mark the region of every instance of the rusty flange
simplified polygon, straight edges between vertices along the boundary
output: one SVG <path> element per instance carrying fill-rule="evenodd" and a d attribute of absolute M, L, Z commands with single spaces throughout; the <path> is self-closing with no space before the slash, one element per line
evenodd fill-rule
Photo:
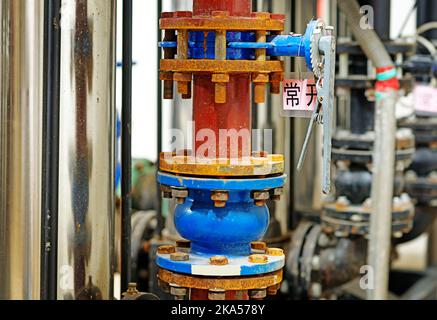
<path fill-rule="evenodd" d="M 196 59 L 181 60 L 167 59 L 162 59 L 160 62 L 160 71 L 165 72 L 192 73 L 257 73 L 282 73 L 284 64 L 283 61 L 266 61 L 244 60 L 218 60 Z"/>
<path fill-rule="evenodd" d="M 163 13 L 160 23 L 160 28 L 164 30 L 168 29 L 173 30 L 192 30 L 213 31 L 218 30 L 241 31 L 283 31 L 284 27 L 285 15 L 273 14 L 262 12 L 253 13 L 251 17 L 229 16 L 229 13 L 225 11 L 214 11 L 211 16 L 193 16 L 191 12 L 183 11 L 185 12 Z M 172 13 L 173 17 L 169 17 Z"/>
<path fill-rule="evenodd" d="M 243 176 L 266 176 L 279 174 L 283 173 L 285 168 L 283 155 L 276 155 L 254 156 L 250 157 L 246 160 L 220 159 L 205 159 L 199 160 L 193 156 L 185 155 L 179 155 L 172 153 L 162 153 L 160 157 L 160 170 L 164 172 L 194 176 L 236 177 Z"/>
<path fill-rule="evenodd" d="M 283 274 L 282 269 L 271 273 L 256 276 L 234 277 L 200 277 L 177 273 L 159 268 L 158 273 L 158 278 L 161 282 L 170 284 L 185 288 L 190 288 L 207 290 L 212 289 L 219 289 L 229 291 L 249 290 L 263 288 L 275 287 L 282 282 Z"/>

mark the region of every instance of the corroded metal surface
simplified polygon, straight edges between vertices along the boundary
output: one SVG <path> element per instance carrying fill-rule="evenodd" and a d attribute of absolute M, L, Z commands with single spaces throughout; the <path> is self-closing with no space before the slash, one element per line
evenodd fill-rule
<path fill-rule="evenodd" d="M 243 277 L 199 277 L 176 273 L 160 268 L 158 272 L 158 277 L 162 282 L 176 285 L 180 287 L 189 288 L 202 289 L 206 290 L 219 288 L 223 290 L 232 290 L 237 291 L 271 287 L 281 283 L 283 276 L 282 270 L 267 274 L 257 276 Z"/>
<path fill-rule="evenodd" d="M 224 73 L 267 73 L 276 72 L 281 73 L 283 70 L 283 61 L 264 61 L 242 60 L 205 60 L 207 59 L 184 60 L 162 59 L 160 65 L 160 70 L 165 72 L 166 71 L 186 73 L 195 72 L 202 73 Z"/>
<path fill-rule="evenodd" d="M 222 11 L 213 11 L 211 16 L 177 17 L 183 13 L 179 12 L 174 12 L 173 18 L 161 18 L 160 23 L 160 28 L 164 30 L 168 29 L 181 30 L 209 30 L 213 31 L 218 30 L 247 31 L 284 31 L 284 16 L 280 15 L 265 13 L 264 16 L 256 15 L 260 13 L 253 13 L 251 17 L 241 17 L 227 16 L 229 13 Z M 192 12 L 184 12 L 183 15 L 190 15 Z"/>
<path fill-rule="evenodd" d="M 283 155 L 269 155 L 266 157 L 252 157 L 246 161 L 238 161 L 234 162 L 230 159 L 224 158 L 205 159 L 199 160 L 191 156 L 183 156 L 173 155 L 170 153 L 162 153 L 160 159 L 160 169 L 165 172 L 180 174 L 184 174 L 196 176 L 221 176 L 226 177 L 230 176 L 234 177 L 239 176 L 259 176 L 279 174 L 284 172 L 284 159 Z"/>

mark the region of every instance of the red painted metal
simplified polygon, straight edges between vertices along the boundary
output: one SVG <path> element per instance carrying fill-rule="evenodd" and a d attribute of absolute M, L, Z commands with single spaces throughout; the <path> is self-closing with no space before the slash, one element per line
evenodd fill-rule
<path fill-rule="evenodd" d="M 193 7 L 193 15 L 209 15 L 213 11 L 228 11 L 231 16 L 249 16 L 251 12 L 252 8 L 252 0 L 194 0 Z"/>
<path fill-rule="evenodd" d="M 227 151 L 223 149 L 224 145 L 219 143 L 220 129 L 234 129 L 238 132 L 242 130 L 251 132 L 252 123 L 251 118 L 251 83 L 249 74 L 239 74 L 230 76 L 230 81 L 227 86 L 227 102 L 223 104 L 215 104 L 214 99 L 215 85 L 211 81 L 211 75 L 194 75 L 193 102 L 193 120 L 195 124 L 195 129 L 194 140 L 198 136 L 198 132 L 203 129 L 210 129 L 214 132 L 216 141 L 216 152 L 211 152 L 211 154 L 202 154 L 201 156 L 209 158 L 214 158 L 220 155 L 226 154 L 228 158 L 236 153 L 230 153 L 229 146 L 230 142 L 228 140 Z M 252 4 L 250 0 L 194 0 L 193 7 L 193 15 L 209 15 L 213 11 L 228 11 L 230 15 L 241 16 L 250 16 Z M 242 137 L 239 138 L 238 157 L 245 157 L 251 155 L 251 134 L 249 134 L 246 141 L 242 144 Z M 195 141 L 195 154 L 198 155 L 199 148 L 204 144 L 204 141 Z"/>

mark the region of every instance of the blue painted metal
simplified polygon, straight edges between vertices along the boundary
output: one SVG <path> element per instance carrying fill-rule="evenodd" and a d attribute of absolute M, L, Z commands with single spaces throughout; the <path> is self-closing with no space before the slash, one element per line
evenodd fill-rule
<path fill-rule="evenodd" d="M 214 276 L 244 276 L 264 274 L 276 271 L 282 269 L 285 263 L 285 256 L 269 256 L 269 261 L 266 263 L 258 264 L 250 263 L 247 256 L 242 256 L 228 255 L 227 257 L 229 264 L 225 266 L 211 266 L 209 260 L 212 255 L 206 254 L 199 254 L 191 252 L 189 261 L 179 262 L 170 260 L 170 255 L 162 254 L 157 254 L 156 262 L 159 267 L 179 273 L 205 276 L 203 275 Z"/>
<path fill-rule="evenodd" d="M 248 190 L 260 190 L 278 188 L 284 185 L 286 180 L 286 175 L 265 178 L 243 179 L 223 179 L 199 178 L 179 176 L 161 172 L 158 172 L 157 179 L 160 184 L 176 187 L 205 190 L 230 190 L 228 191 L 237 190 L 241 191 Z"/>
<path fill-rule="evenodd" d="M 250 255 L 250 242 L 261 239 L 267 230 L 269 221 L 269 214 L 267 206 L 256 206 L 250 195 L 250 191 L 233 191 L 229 192 L 229 199 L 226 203 L 226 207 L 222 208 L 216 208 L 211 198 L 211 194 L 210 190 L 189 190 L 189 196 L 183 205 L 177 205 L 174 215 L 174 221 L 177 230 L 183 238 L 188 239 L 192 241 L 192 251 L 197 253 L 226 255 L 230 254 L 237 255 Z"/>
<path fill-rule="evenodd" d="M 166 173 L 158 172 L 157 180 L 160 184 L 180 188 L 187 188 L 189 192 L 184 203 L 176 206 L 174 217 L 174 222 L 177 230 L 182 237 L 192 242 L 192 252 L 201 255 L 233 255 L 248 256 L 250 252 L 250 242 L 260 240 L 268 228 L 269 214 L 267 206 L 256 206 L 251 196 L 251 191 L 267 190 L 282 187 L 286 179 L 285 175 L 274 177 L 247 179 L 212 179 L 178 176 Z M 216 208 L 211 198 L 211 191 L 228 191 L 229 198 L 224 208 Z"/>

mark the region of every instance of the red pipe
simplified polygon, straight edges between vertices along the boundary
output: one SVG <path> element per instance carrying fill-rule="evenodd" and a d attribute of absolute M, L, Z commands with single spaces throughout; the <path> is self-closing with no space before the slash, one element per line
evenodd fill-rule
<path fill-rule="evenodd" d="M 251 78 L 250 74 L 230 75 L 230 81 L 227 86 L 227 102 L 223 104 L 215 104 L 214 99 L 215 85 L 211 81 L 211 75 L 195 75 L 193 82 L 194 86 L 193 91 L 193 110 L 195 155 L 200 157 L 217 158 L 224 155 L 228 158 L 235 158 L 237 152 L 230 150 L 231 146 L 230 138 L 226 143 L 219 144 L 220 129 L 234 129 L 241 134 L 238 139 L 238 158 L 251 156 L 251 128 L 252 124 L 251 105 Z M 194 0 L 193 7 L 193 15 L 210 15 L 212 11 L 228 11 L 231 16 L 251 16 L 252 0 Z M 214 133 L 215 143 L 215 147 L 205 151 L 204 144 L 210 142 L 211 136 L 207 137 L 200 132 L 198 132 L 203 129 L 209 129 Z"/>

